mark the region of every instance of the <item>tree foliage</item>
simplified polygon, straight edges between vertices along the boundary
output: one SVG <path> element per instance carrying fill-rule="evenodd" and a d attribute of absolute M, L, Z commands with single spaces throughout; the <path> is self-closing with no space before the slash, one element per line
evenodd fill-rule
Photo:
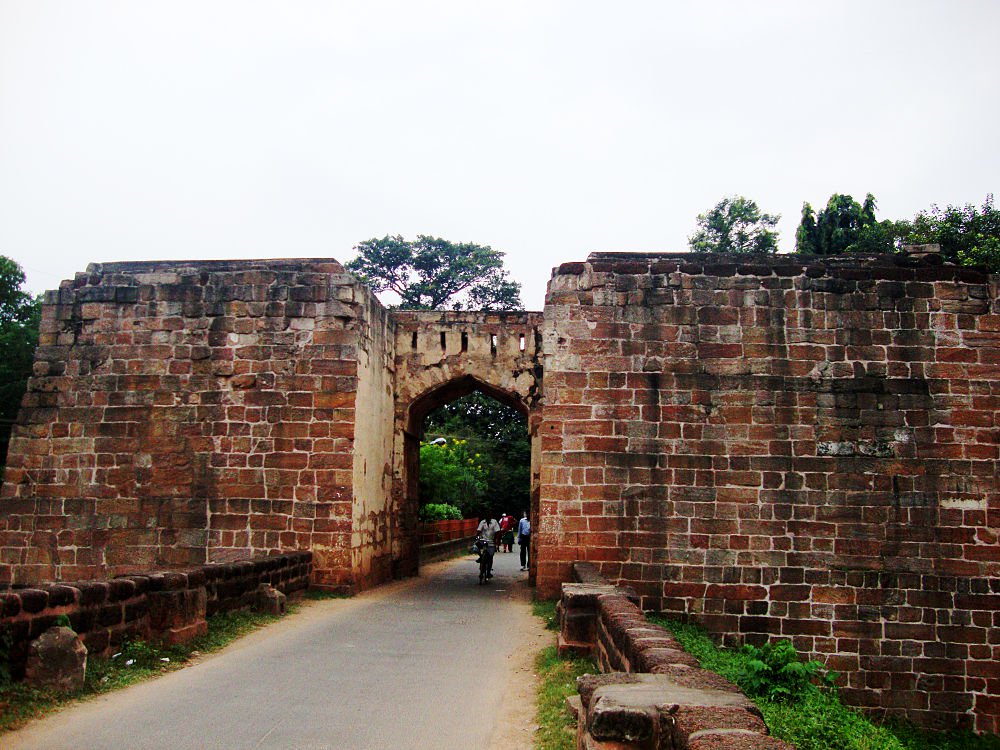
<path fill-rule="evenodd" d="M 980 209 L 970 203 L 960 207 L 950 205 L 943 210 L 934 204 L 929 211 L 922 211 L 915 216 L 906 239 L 910 244 L 939 243 L 945 259 L 965 265 L 981 265 L 1000 273 L 1000 211 L 995 207 L 993 195 L 989 194 Z"/>
<path fill-rule="evenodd" d="M 0 255 L 0 421 L 0 463 L 4 459 L 7 439 L 9 434 L 9 420 L 13 420 L 16 416 L 32 370 L 33 357 L 38 339 L 40 315 L 40 301 L 21 289 L 25 280 L 24 272 L 16 262 Z"/>
<path fill-rule="evenodd" d="M 483 497 L 483 507 L 497 515 L 503 512 L 518 515 L 529 507 L 530 495 L 530 467 L 531 451 L 526 418 L 515 409 L 479 392 L 474 392 L 441 407 L 428 415 L 424 423 L 426 434 L 460 437 L 467 440 L 483 458 L 483 463 L 487 470 L 486 490 Z"/>
<path fill-rule="evenodd" d="M 697 217 L 698 229 L 689 239 L 689 246 L 693 252 L 745 253 L 777 253 L 778 232 L 773 230 L 781 216 L 763 213 L 754 200 L 741 196 L 725 197 L 709 211 Z"/>
<path fill-rule="evenodd" d="M 482 510 L 484 497 L 487 487 L 487 472 L 481 455 L 471 451 L 467 441 L 458 439 L 440 442 L 422 443 L 420 449 L 420 472 L 419 485 L 421 506 L 446 504 L 459 508 L 465 517 L 472 517 Z"/>
<path fill-rule="evenodd" d="M 345 266 L 377 294 L 388 291 L 396 294 L 400 299 L 399 308 L 412 310 L 443 309 L 521 310 L 520 284 L 511 280 L 503 266 L 503 252 L 475 243 L 454 243 L 444 239 L 420 234 L 414 242 L 397 235 L 365 240 L 354 248 L 359 254 Z"/>
<path fill-rule="evenodd" d="M 862 203 L 858 203 L 851 195 L 835 194 L 830 197 L 825 208 L 816 214 L 808 202 L 803 204 L 801 221 L 796 233 L 796 252 L 819 255 L 834 255 L 849 252 L 893 252 L 896 236 L 893 222 L 878 222 L 875 215 L 876 203 L 874 196 L 870 192 Z"/>

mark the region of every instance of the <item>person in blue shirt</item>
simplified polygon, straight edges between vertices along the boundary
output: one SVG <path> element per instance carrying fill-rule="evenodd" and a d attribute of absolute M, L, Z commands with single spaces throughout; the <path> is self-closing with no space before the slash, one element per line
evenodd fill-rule
<path fill-rule="evenodd" d="M 528 570 L 531 527 L 527 511 L 524 511 L 522 517 L 518 524 L 518 542 L 520 555 L 521 571 Z"/>

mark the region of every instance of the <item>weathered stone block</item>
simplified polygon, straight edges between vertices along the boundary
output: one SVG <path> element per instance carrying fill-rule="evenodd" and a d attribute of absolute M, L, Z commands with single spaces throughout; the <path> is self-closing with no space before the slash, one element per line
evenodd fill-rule
<path fill-rule="evenodd" d="M 74 631 L 66 627 L 52 627 L 31 643 L 25 673 L 25 680 L 31 687 L 52 689 L 61 692 L 72 692 L 82 689 L 86 673 L 87 649 Z"/>
<path fill-rule="evenodd" d="M 273 615 L 284 615 L 286 610 L 286 595 L 281 592 L 269 584 L 261 583 L 256 590 L 255 607 L 257 611 Z"/>

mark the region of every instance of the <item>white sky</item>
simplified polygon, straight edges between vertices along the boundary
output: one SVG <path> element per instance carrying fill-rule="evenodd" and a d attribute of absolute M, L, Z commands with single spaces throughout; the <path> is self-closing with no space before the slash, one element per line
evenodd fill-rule
<path fill-rule="evenodd" d="M 94 261 L 177 258 L 352 257 L 355 243 L 374 236 L 429 234 L 501 248 L 529 309 L 540 309 L 551 267 L 597 250 L 684 251 L 698 215 L 727 194 L 744 194 L 781 218 L 781 247 L 791 250 L 803 200 L 822 206 L 832 192 L 877 195 L 881 218 L 907 218 L 933 203 L 981 203 L 1000 177 L 1000 3 L 996 0 L 607 2 L 573 1 L 338 2 L 0 0 L 0 252 L 24 265 L 32 291 L 48 290 Z"/>

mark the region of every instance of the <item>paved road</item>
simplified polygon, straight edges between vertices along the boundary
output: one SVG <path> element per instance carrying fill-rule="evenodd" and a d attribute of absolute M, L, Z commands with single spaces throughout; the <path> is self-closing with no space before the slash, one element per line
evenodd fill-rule
<path fill-rule="evenodd" d="M 4 750 L 39 749 L 51 750 L 196 749 L 323 749 L 466 750 L 484 747 L 490 736 L 501 697 L 505 659 L 503 644 L 514 638 L 519 618 L 529 617 L 526 604 L 510 599 L 511 586 L 520 578 L 516 553 L 496 555 L 496 578 L 486 586 L 476 584 L 477 567 L 470 556 L 429 567 L 424 575 L 351 599 L 315 603 L 299 614 L 244 639 L 225 651 L 191 667 L 55 714 L 18 732 L 0 737 Z"/>

